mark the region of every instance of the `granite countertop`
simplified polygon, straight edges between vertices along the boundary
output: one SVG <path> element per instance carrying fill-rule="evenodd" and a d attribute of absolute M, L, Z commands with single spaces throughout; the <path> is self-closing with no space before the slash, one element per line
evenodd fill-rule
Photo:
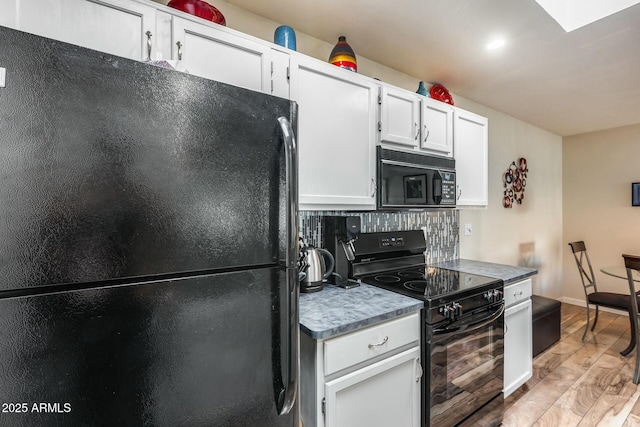
<path fill-rule="evenodd" d="M 318 292 L 305 294 L 301 292 L 299 309 L 301 330 L 314 339 L 324 339 L 386 320 L 405 314 L 420 310 L 424 306 L 422 301 L 369 285 L 363 283 L 358 287 L 346 289 L 330 284 L 325 284 L 324 289 Z"/>
<path fill-rule="evenodd" d="M 434 266 L 467 273 L 474 274 L 500 279 L 504 281 L 505 286 L 525 279 L 538 273 L 537 269 L 532 268 L 501 264 L 478 261 L 462 259 L 447 261 L 434 264 Z"/>

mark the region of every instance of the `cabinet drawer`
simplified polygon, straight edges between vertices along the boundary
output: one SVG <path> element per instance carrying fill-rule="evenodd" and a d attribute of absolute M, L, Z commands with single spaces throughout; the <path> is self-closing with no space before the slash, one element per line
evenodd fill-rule
<path fill-rule="evenodd" d="M 414 313 L 408 316 L 396 319 L 325 341 L 324 349 L 325 376 L 341 370 L 414 342 L 419 341 L 420 335 L 419 313 Z"/>
<path fill-rule="evenodd" d="M 506 286 L 504 292 L 505 307 L 508 307 L 519 302 L 530 298 L 532 294 L 532 283 L 531 279 L 525 279 L 525 280 Z"/>

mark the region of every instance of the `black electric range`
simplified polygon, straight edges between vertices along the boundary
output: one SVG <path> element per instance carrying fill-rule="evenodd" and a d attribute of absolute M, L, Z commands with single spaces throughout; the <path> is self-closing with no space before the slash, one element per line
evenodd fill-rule
<path fill-rule="evenodd" d="M 423 232 L 419 230 L 410 231 L 382 232 L 361 234 L 354 243 L 355 257 L 350 267 L 352 277 L 368 284 L 422 300 L 425 306 L 424 315 L 426 323 L 432 324 L 447 320 L 453 320 L 465 314 L 471 314 L 480 309 L 502 301 L 503 291 L 503 282 L 498 279 L 431 266 L 425 263 L 424 254 L 426 244 Z"/>
<path fill-rule="evenodd" d="M 425 370 L 422 381 L 421 422 L 422 427 L 450 427 L 473 424 L 480 419 L 483 425 L 500 425 L 504 410 L 503 386 L 504 354 L 504 308 L 502 280 L 435 267 L 425 263 L 424 252 L 427 244 L 421 230 L 361 234 L 353 244 L 352 258 L 349 265 L 349 276 L 362 282 L 424 301 L 421 330 L 421 358 Z"/>

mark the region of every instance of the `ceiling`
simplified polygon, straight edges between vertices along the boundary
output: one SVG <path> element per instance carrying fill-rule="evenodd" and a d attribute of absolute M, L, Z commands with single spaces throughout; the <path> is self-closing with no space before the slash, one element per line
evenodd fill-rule
<path fill-rule="evenodd" d="M 345 0 L 226 0 L 227 2 L 331 44 L 335 44 L 339 35 L 344 35 L 356 54 L 431 83 L 440 82 L 452 93 L 482 104 L 562 136 L 577 134 L 640 123 L 640 5 L 635 5 L 567 33 L 535 0 L 397 0 L 393 1 Z M 499 35 L 505 38 L 506 43 L 501 49 L 487 50 L 485 46 L 494 37 Z"/>

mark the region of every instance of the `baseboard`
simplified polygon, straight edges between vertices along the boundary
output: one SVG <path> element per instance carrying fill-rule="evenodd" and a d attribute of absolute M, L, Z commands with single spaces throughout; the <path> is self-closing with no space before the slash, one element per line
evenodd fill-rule
<path fill-rule="evenodd" d="M 586 303 L 584 299 L 578 299 L 566 297 L 563 297 L 559 299 L 561 302 L 578 306 L 582 307 L 586 307 Z M 623 315 L 628 315 L 628 312 L 621 310 L 613 309 L 605 307 L 600 307 L 600 310 L 616 314 Z"/>

